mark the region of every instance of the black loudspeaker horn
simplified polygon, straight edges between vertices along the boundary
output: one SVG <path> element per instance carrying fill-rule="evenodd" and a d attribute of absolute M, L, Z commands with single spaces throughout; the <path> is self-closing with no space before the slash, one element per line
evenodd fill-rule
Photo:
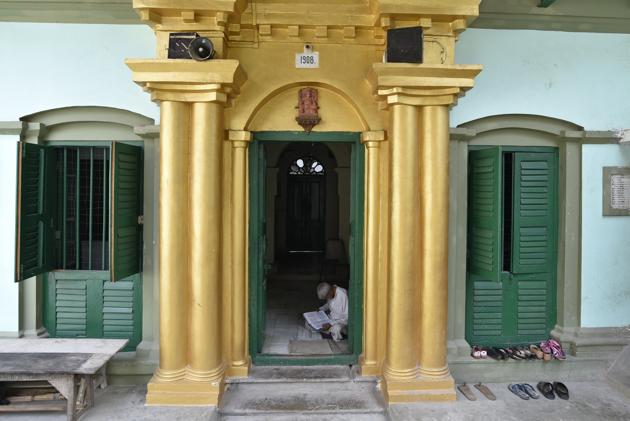
<path fill-rule="evenodd" d="M 190 55 L 194 60 L 201 61 L 207 60 L 212 58 L 215 54 L 215 50 L 212 41 L 207 38 L 203 37 L 197 37 L 191 41 L 190 45 L 188 50 Z"/>
<path fill-rule="evenodd" d="M 387 34 L 387 50 L 386 61 L 394 63 L 423 63 L 423 32 L 422 27 L 409 27 L 407 28 L 388 29 Z"/>

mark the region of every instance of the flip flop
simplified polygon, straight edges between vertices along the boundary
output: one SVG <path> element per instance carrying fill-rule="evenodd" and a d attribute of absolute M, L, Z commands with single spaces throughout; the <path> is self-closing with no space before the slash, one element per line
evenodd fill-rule
<path fill-rule="evenodd" d="M 558 396 L 558 397 L 562 399 L 567 400 L 569 399 L 569 392 L 567 386 L 560 382 L 554 382 L 553 385 L 553 389 Z"/>
<path fill-rule="evenodd" d="M 541 397 L 540 396 L 530 384 L 526 383 L 521 383 L 523 384 L 519 384 L 519 385 L 523 391 L 533 399 L 538 399 Z"/>
<path fill-rule="evenodd" d="M 468 400 L 472 401 L 476 401 L 477 399 L 473 392 L 472 391 L 465 382 L 462 384 L 457 386 L 457 388 Z"/>
<path fill-rule="evenodd" d="M 496 396 L 493 393 L 487 386 L 481 383 L 478 383 L 473 386 L 476 388 L 489 400 L 494 401 L 496 400 Z"/>
<path fill-rule="evenodd" d="M 524 400 L 529 400 L 530 398 L 528 394 L 523 390 L 519 384 L 509 384 L 508 387 L 509 390 L 520 398 Z"/>
<path fill-rule="evenodd" d="M 508 354 L 505 348 L 495 348 L 495 350 L 499 355 L 499 359 L 504 360 L 508 359 Z"/>
<path fill-rule="evenodd" d="M 544 355 L 543 356 L 543 360 L 545 361 L 549 361 L 552 359 L 551 348 L 548 343 L 548 341 L 544 341 L 540 343 L 540 347 Z"/>
<path fill-rule="evenodd" d="M 485 349 L 488 357 L 489 357 L 495 360 L 502 360 L 501 355 L 496 348 L 493 348 L 489 347 Z"/>
<path fill-rule="evenodd" d="M 544 355 L 543 351 L 536 345 L 532 344 L 531 346 L 530 344 L 530 352 L 538 359 L 543 359 Z"/>
<path fill-rule="evenodd" d="M 552 339 L 548 340 L 548 344 L 551 350 L 551 352 L 554 358 L 560 360 L 566 360 L 566 355 L 562 348 L 562 346 L 556 340 Z"/>
<path fill-rule="evenodd" d="M 555 399 L 555 396 L 553 386 L 551 383 L 542 381 L 537 384 L 537 388 L 544 397 L 548 399 L 553 400 Z"/>

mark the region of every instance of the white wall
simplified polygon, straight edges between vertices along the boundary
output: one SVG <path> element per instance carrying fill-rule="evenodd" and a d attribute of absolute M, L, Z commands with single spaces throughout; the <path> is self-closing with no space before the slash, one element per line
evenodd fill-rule
<path fill-rule="evenodd" d="M 17 336 L 19 331 L 19 286 L 15 281 L 15 227 L 16 197 L 17 136 L 0 136 L 0 167 L 1 171 L 0 182 L 0 299 L 0 336 Z"/>
<path fill-rule="evenodd" d="M 155 39 L 151 29 L 145 25 L 95 25 L 59 24 L 0 23 L 0 121 L 16 121 L 22 116 L 52 108 L 81 105 L 96 105 L 122 108 L 140 113 L 158 120 L 159 108 L 150 101 L 150 96 L 131 80 L 131 72 L 124 63 L 125 58 L 146 58 L 155 56 Z"/>
<path fill-rule="evenodd" d="M 610 130 L 630 127 L 630 35 L 513 30 L 499 30 L 469 29 L 464 32 L 457 44 L 456 62 L 460 64 L 482 64 L 485 70 L 476 78 L 475 85 L 452 111 L 451 125 L 455 126 L 474 119 L 491 115 L 511 113 L 526 113 L 543 115 L 567 120 L 583 126 L 588 130 Z"/>
<path fill-rule="evenodd" d="M 602 216 L 603 201 L 602 196 L 602 167 L 607 166 L 630 166 L 630 145 L 584 145 L 582 164 L 582 219 L 583 223 L 582 234 L 582 301 L 581 324 L 585 327 L 601 327 L 630 325 L 630 216 Z"/>

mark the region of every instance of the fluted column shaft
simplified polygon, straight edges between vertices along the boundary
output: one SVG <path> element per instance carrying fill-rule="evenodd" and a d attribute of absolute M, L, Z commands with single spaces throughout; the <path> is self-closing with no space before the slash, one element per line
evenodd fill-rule
<path fill-rule="evenodd" d="M 183 102 L 163 101 L 161 105 L 160 167 L 159 192 L 159 239 L 160 301 L 160 364 L 155 376 L 162 380 L 176 380 L 185 377 L 187 360 L 188 304 L 188 223 L 188 184 L 189 128 L 190 112 L 189 105 Z"/>
<path fill-rule="evenodd" d="M 422 375 L 430 377 L 443 377 L 449 373 L 446 360 L 447 348 L 448 237 L 449 161 L 449 113 L 447 105 L 440 106 L 425 106 L 420 109 L 421 126 L 420 159 L 421 209 L 419 224 L 421 224 L 421 247 L 420 316 L 420 371 Z"/>
<path fill-rule="evenodd" d="M 196 380 L 212 380 L 222 376 L 223 364 L 221 353 L 221 254 L 222 194 L 221 181 L 222 177 L 223 111 L 223 104 L 212 102 L 198 102 L 192 104 L 190 160 L 190 231 L 189 235 L 190 247 L 190 289 L 189 306 L 190 312 L 189 335 L 189 377 Z"/>
<path fill-rule="evenodd" d="M 417 264 L 418 244 L 418 236 L 415 229 L 417 225 L 420 205 L 418 182 L 419 175 L 418 156 L 419 147 L 418 136 L 418 112 L 416 107 L 404 104 L 395 104 L 390 107 L 390 135 L 391 149 L 390 170 L 391 174 L 390 187 L 390 228 L 389 232 L 390 256 L 388 299 L 388 315 L 386 349 L 384 373 L 388 379 L 405 379 L 414 378 L 417 374 L 417 342 L 413 339 L 416 334 L 417 308 L 415 300 L 418 275 Z"/>
<path fill-rule="evenodd" d="M 230 374 L 234 376 L 243 376 L 247 374 L 249 363 L 247 344 L 247 278 L 246 274 L 247 250 L 246 246 L 247 241 L 247 149 L 251 134 L 247 132 L 231 132 L 230 137 L 232 148 L 232 220 L 231 231 L 232 241 L 231 245 L 232 263 L 232 315 L 230 323 L 231 333 L 231 359 Z"/>
<path fill-rule="evenodd" d="M 366 216 L 365 227 L 366 236 L 365 251 L 366 270 L 364 279 L 365 285 L 365 299 L 364 346 L 361 367 L 363 375 L 379 375 L 380 364 L 378 356 L 378 307 L 379 303 L 378 296 L 379 248 L 380 186 L 380 145 L 384 138 L 384 132 L 363 132 L 362 141 L 366 148 L 366 189 L 365 212 Z"/>

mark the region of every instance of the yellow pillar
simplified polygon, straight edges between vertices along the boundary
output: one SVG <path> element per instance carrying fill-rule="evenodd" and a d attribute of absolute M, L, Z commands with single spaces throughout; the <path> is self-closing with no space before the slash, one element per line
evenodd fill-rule
<path fill-rule="evenodd" d="M 378 340 L 380 335 L 377 329 L 378 325 L 378 291 L 379 257 L 380 179 L 380 144 L 385 138 L 385 133 L 381 131 L 362 132 L 362 142 L 366 147 L 366 170 L 365 231 L 366 235 L 365 254 L 366 269 L 364 279 L 365 300 L 364 313 L 364 342 L 363 353 L 360 363 L 362 376 L 375 376 L 380 374 L 381 365 L 378 354 Z"/>
<path fill-rule="evenodd" d="M 390 227 L 389 250 L 390 260 L 389 275 L 386 353 L 385 363 L 383 371 L 387 381 L 414 379 L 418 372 L 417 357 L 417 343 L 411 339 L 415 336 L 417 318 L 417 309 L 415 299 L 415 294 L 418 277 L 417 265 L 418 241 L 416 229 L 420 203 L 417 183 L 419 170 L 418 163 L 418 112 L 415 107 L 404 104 L 394 104 L 390 110 L 390 136 L 391 147 L 390 170 Z"/>
<path fill-rule="evenodd" d="M 238 91 L 246 77 L 237 60 L 214 60 L 202 63 L 183 60 L 158 60 L 128 60 L 127 64 L 133 71 L 133 79 L 150 92 L 153 100 L 161 102 L 160 181 L 159 210 L 160 294 L 160 364 L 149 384 L 146 402 L 150 405 L 217 405 L 223 389 L 224 361 L 228 359 L 221 342 L 224 327 L 221 292 L 229 280 L 222 279 L 222 177 L 224 126 L 223 108 Z"/>
<path fill-rule="evenodd" d="M 156 372 L 156 379 L 166 381 L 182 379 L 186 371 L 187 327 L 188 265 L 188 234 L 187 225 L 180 222 L 188 219 L 188 188 L 189 122 L 189 104 L 181 102 L 165 101 L 161 103 L 160 165 L 159 194 L 159 241 L 160 299 L 161 316 L 160 321 L 160 365 Z"/>
<path fill-rule="evenodd" d="M 390 214 L 389 265 L 387 312 L 387 336 L 383 388 L 385 398 L 391 403 L 431 400 L 455 400 L 454 382 L 449 373 L 446 358 L 446 344 L 448 261 L 447 245 L 448 231 L 448 108 L 463 91 L 472 87 L 474 78 L 481 70 L 480 66 L 380 63 L 374 64 L 369 79 L 378 97 L 382 99 L 390 115 L 389 137 L 390 141 Z"/>
<path fill-rule="evenodd" d="M 231 246 L 232 262 L 232 281 L 231 318 L 230 322 L 231 334 L 231 359 L 227 375 L 237 377 L 246 377 L 249 369 L 249 362 L 247 334 L 247 225 L 247 149 L 252 133 L 245 131 L 229 131 L 229 137 L 232 147 L 232 222 L 231 228 L 232 240 Z"/>
<path fill-rule="evenodd" d="M 446 357 L 447 353 L 447 325 L 448 253 L 448 213 L 449 179 L 448 169 L 449 161 L 449 115 L 447 106 L 424 106 L 421 110 L 420 169 L 421 196 L 422 206 L 420 223 L 422 228 L 421 241 L 422 254 L 420 292 L 420 373 L 424 376 L 435 378 L 443 378 L 449 375 Z"/>
<path fill-rule="evenodd" d="M 215 102 L 197 102 L 192 104 L 192 126 L 190 156 L 190 258 L 189 262 L 190 280 L 189 364 L 187 377 L 191 380 L 209 382 L 204 384 L 209 404 L 217 399 L 221 389 L 220 384 L 224 369 L 221 352 L 221 277 L 221 252 L 222 196 L 221 181 L 223 130 L 223 105 Z"/>

